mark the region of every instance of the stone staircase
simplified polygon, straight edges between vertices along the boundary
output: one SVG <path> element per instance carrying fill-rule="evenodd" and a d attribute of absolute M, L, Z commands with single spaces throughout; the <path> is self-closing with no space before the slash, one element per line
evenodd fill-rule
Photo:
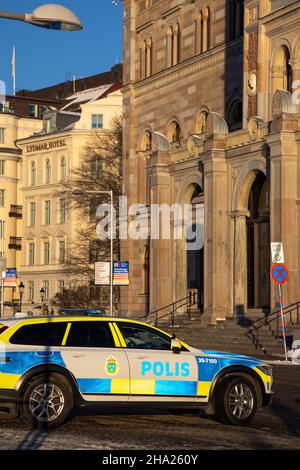
<path fill-rule="evenodd" d="M 253 344 L 252 338 L 245 336 L 248 330 L 250 325 L 245 323 L 243 319 L 229 318 L 219 321 L 214 325 L 206 325 L 201 322 L 201 316 L 194 313 L 189 320 L 186 316 L 177 316 L 173 328 L 169 318 L 163 319 L 159 321 L 158 327 L 170 333 L 175 333 L 178 338 L 190 345 L 194 347 L 206 350 L 222 351 L 246 355 L 268 359 L 284 359 L 284 347 L 282 341 L 279 337 L 276 341 L 267 326 L 260 328 L 259 332 L 258 345 Z M 293 335 L 291 326 L 287 331 L 288 335 Z"/>

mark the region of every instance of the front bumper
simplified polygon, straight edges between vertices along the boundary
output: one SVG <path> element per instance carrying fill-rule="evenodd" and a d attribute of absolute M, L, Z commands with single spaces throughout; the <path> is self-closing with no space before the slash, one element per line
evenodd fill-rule
<path fill-rule="evenodd" d="M 18 396 L 17 391 L 9 389 L 0 389 L 0 414 L 18 415 Z"/>

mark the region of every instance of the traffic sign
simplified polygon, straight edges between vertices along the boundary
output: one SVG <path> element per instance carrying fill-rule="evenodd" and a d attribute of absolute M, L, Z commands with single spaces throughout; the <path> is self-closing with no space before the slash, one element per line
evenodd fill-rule
<path fill-rule="evenodd" d="M 275 264 L 271 269 L 271 276 L 274 282 L 278 284 L 283 284 L 287 282 L 288 278 L 288 271 L 285 265 L 283 264 Z"/>
<path fill-rule="evenodd" d="M 272 262 L 275 264 L 283 264 L 284 262 L 284 256 L 283 243 L 281 242 L 272 242 L 271 244 Z"/>

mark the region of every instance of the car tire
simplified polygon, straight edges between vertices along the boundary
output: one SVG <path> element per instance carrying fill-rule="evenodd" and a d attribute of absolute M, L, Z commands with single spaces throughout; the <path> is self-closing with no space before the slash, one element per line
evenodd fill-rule
<path fill-rule="evenodd" d="M 248 379 L 242 376 L 240 377 L 236 376 L 226 378 L 222 381 L 217 389 L 215 401 L 216 418 L 223 423 L 238 426 L 249 426 L 257 410 L 257 393 L 255 387 L 250 379 Z"/>
<path fill-rule="evenodd" d="M 61 375 L 53 373 L 38 375 L 30 380 L 25 386 L 20 402 L 20 415 L 22 420 L 27 424 L 34 428 L 48 429 L 52 429 L 62 424 L 68 417 L 73 407 L 73 394 L 70 382 Z"/>

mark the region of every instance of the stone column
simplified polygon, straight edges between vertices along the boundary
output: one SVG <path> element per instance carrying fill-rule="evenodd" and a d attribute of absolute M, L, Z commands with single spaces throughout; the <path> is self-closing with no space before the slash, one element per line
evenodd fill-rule
<path fill-rule="evenodd" d="M 233 213 L 234 221 L 234 287 L 233 285 L 234 293 L 234 313 L 236 316 L 245 314 L 247 311 L 247 239 L 247 233 L 246 220 L 249 215 L 249 212 L 237 211 Z"/>
<path fill-rule="evenodd" d="M 223 318 L 229 315 L 230 311 L 230 301 L 228 293 L 228 265 L 229 261 L 228 252 L 228 236 L 229 230 L 227 212 L 227 199 L 225 195 L 227 186 L 227 168 L 224 150 L 214 149 L 206 153 L 204 161 L 204 217 L 205 221 L 204 238 L 204 320 L 208 323 L 214 323 L 217 318 Z"/>
<path fill-rule="evenodd" d="M 289 271 L 289 279 L 287 283 L 283 288 L 284 304 L 287 305 L 299 300 L 299 263 L 298 240 L 299 236 L 297 218 L 297 146 L 295 130 L 296 120 L 289 116 L 283 116 L 271 124 L 271 134 L 267 137 L 267 141 L 270 147 L 270 170 L 271 180 L 270 211 L 271 227 L 270 225 L 271 242 L 283 242 L 284 248 L 285 263 Z M 271 307 L 274 308 L 277 300 L 277 294 L 273 281 L 271 284 Z"/>
<path fill-rule="evenodd" d="M 162 239 L 162 233 L 161 228 L 162 216 L 160 219 L 160 228 L 159 239 L 155 239 L 151 236 L 150 245 L 150 311 L 156 310 L 173 302 L 173 261 L 170 255 L 171 249 L 172 239 Z M 151 205 L 170 204 L 170 177 L 168 167 L 170 158 L 168 151 L 159 151 L 153 154 L 151 172 Z M 170 233 L 172 231 L 170 226 Z"/>

